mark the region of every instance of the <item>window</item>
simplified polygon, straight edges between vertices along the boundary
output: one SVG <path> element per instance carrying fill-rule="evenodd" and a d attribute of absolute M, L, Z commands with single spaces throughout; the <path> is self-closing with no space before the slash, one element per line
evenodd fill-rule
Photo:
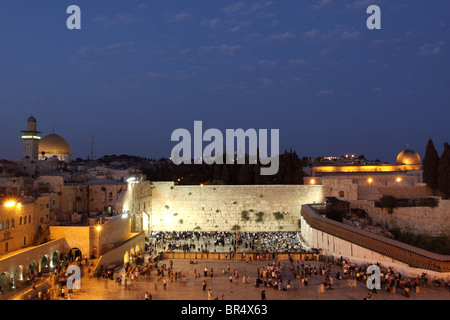
<path fill-rule="evenodd" d="M 31 215 L 29 215 L 28 223 L 31 223 Z"/>
<path fill-rule="evenodd" d="M 5 223 L 5 227 L 4 225 L 6 231 L 7 230 L 9 229 L 9 220 L 6 220 Z"/>
<path fill-rule="evenodd" d="M 43 204 L 41 204 L 40 207 L 41 211 L 43 208 Z"/>
<path fill-rule="evenodd" d="M 339 191 L 339 197 L 344 197 L 345 194 L 344 191 Z"/>
<path fill-rule="evenodd" d="M 22 217 L 20 217 L 19 221 L 19 225 L 22 225 Z"/>
<path fill-rule="evenodd" d="M 14 219 L 11 219 L 10 226 L 12 228 L 14 228 Z"/>
<path fill-rule="evenodd" d="M 5 245 L 5 252 L 9 251 L 8 250 L 8 242 L 6 242 Z"/>
<path fill-rule="evenodd" d="M 4 230 L 3 229 L 3 227 L 4 223 L 2 219 L 0 222 L 0 231 Z"/>
<path fill-rule="evenodd" d="M 23 244 L 25 247 L 26 243 L 26 236 L 24 236 L 23 240 Z"/>
<path fill-rule="evenodd" d="M 24 225 L 27 224 L 27 217 L 25 215 L 24 220 Z"/>

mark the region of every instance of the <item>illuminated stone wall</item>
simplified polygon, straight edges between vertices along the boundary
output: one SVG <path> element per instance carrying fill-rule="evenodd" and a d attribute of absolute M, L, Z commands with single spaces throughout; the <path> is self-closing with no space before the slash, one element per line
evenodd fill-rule
<path fill-rule="evenodd" d="M 286 185 L 262 185 L 242 186 L 238 185 L 230 186 L 219 185 L 203 186 L 175 186 L 170 182 L 153 182 L 152 199 L 152 211 L 150 225 L 150 229 L 156 231 L 171 231 L 175 230 L 182 231 L 190 230 L 213 231 L 230 231 L 235 224 L 241 227 L 240 231 L 298 231 L 298 222 L 300 218 L 300 210 L 302 204 L 323 202 L 322 186 Z M 274 211 L 283 215 L 283 219 L 275 219 Z M 244 222 L 242 214 L 244 210 L 248 216 L 249 220 Z M 257 222 L 259 212 L 263 212 L 262 221 Z"/>
<path fill-rule="evenodd" d="M 394 208 L 392 213 L 388 213 L 388 209 L 376 207 L 373 201 L 360 200 L 352 202 L 351 203 L 352 208 L 360 208 L 365 210 L 371 218 L 374 224 L 379 224 L 384 227 L 393 228 L 397 228 L 417 234 L 423 233 L 432 236 L 450 236 L 450 224 L 447 222 L 450 221 L 450 200 L 444 200 L 440 199 L 438 207 L 408 207 Z"/>

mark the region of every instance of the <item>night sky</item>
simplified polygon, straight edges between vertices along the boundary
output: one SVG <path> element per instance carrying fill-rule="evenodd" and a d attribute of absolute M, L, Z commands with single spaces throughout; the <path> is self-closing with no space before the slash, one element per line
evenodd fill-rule
<path fill-rule="evenodd" d="M 116 1 L 110 0 L 36 1 L 6 0 L 0 2 L 0 135 L 0 158 L 15 160 L 22 156 L 21 131 L 25 129 L 27 119 L 32 113 L 43 136 L 53 131 L 68 140 L 72 150 L 72 158 L 89 156 L 91 151 L 91 135 L 95 140 L 95 155 L 126 154 L 153 158 L 168 157 L 175 144 L 170 138 L 173 130 L 183 127 L 193 132 L 193 120 L 202 120 L 204 129 L 280 129 L 280 151 L 292 148 L 301 156 L 363 154 L 368 158 L 391 162 L 408 145 L 423 157 L 427 141 L 431 137 L 440 155 L 445 141 L 450 142 L 450 4 L 449 0 L 357 1 L 328 0 L 238 1 L 192 0 Z M 368 30 L 366 9 L 372 3 L 381 7 L 381 30 Z M 68 30 L 66 8 L 73 3 L 81 8 L 81 30 Z"/>

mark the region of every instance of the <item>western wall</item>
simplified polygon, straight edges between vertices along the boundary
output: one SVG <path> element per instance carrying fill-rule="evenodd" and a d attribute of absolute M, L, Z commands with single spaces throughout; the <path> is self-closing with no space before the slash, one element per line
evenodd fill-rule
<path fill-rule="evenodd" d="M 231 186 L 223 185 L 183 186 L 176 185 L 172 182 L 153 182 L 151 217 L 148 228 L 153 231 L 231 231 L 235 225 L 239 226 L 239 232 L 278 231 L 299 231 L 299 224 L 301 205 L 306 204 L 323 202 L 322 186 L 294 185 L 235 185 Z"/>

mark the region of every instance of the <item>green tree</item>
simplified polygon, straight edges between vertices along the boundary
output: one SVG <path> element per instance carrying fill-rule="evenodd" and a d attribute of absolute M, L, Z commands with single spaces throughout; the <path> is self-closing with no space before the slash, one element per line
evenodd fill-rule
<path fill-rule="evenodd" d="M 444 150 L 440 158 L 439 165 L 438 174 L 439 172 L 438 181 L 438 190 L 442 193 L 445 198 L 450 198 L 450 146 L 447 142 L 444 145 Z"/>
<path fill-rule="evenodd" d="M 226 184 L 228 183 L 230 178 L 229 173 L 228 166 L 225 162 L 223 165 L 222 172 L 222 181 Z"/>
<path fill-rule="evenodd" d="M 429 187 L 433 189 L 437 189 L 438 185 L 438 176 L 439 164 L 440 160 L 438 152 L 436 150 L 432 140 L 429 138 L 426 148 L 426 150 L 423 162 L 423 180 Z"/>

